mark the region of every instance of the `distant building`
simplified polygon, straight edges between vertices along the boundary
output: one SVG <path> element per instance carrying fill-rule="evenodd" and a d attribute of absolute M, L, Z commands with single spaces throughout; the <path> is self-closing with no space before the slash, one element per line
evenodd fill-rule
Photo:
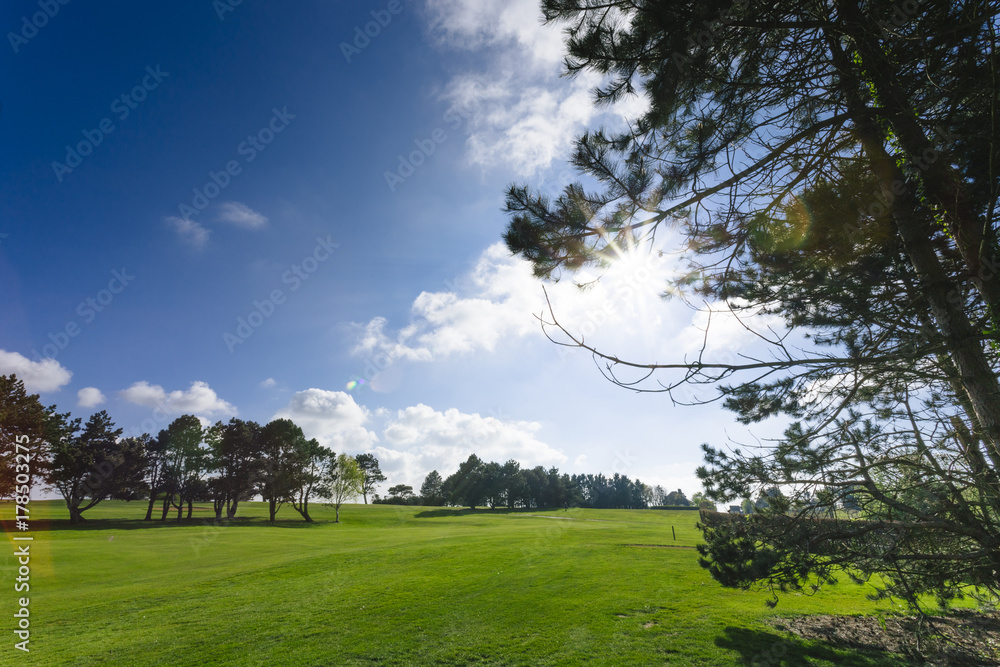
<path fill-rule="evenodd" d="M 729 513 L 736 514 L 742 514 L 741 506 L 737 505 L 731 505 L 729 508 Z"/>

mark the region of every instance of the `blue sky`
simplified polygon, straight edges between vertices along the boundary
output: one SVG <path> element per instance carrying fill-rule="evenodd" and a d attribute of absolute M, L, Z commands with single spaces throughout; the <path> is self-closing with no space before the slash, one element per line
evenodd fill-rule
<path fill-rule="evenodd" d="M 47 403 L 82 417 L 104 408 L 129 433 L 156 432 L 179 414 L 194 413 L 206 420 L 291 418 L 338 452 L 375 451 L 391 483 L 418 484 L 431 468 L 449 474 L 470 454 L 575 472 L 616 472 L 693 493 L 700 442 L 753 441 L 748 432 L 717 407 L 674 407 L 664 394 L 637 395 L 607 383 L 586 353 L 550 344 L 534 316 L 546 307 L 541 284 L 498 243 L 507 220 L 500 211 L 506 184 L 525 181 L 553 194 L 572 177 L 565 163 L 573 136 L 588 126 L 620 124 L 643 106 L 640 99 L 600 111 L 589 104 L 593 77 L 560 78 L 560 27 L 542 27 L 536 1 L 452 0 L 266 3 L 259 0 L 175 3 L 13 1 L 2 4 L 0 164 L 0 373 L 16 372 Z M 705 314 L 658 296 L 676 266 L 673 258 L 635 254 L 610 269 L 597 287 L 581 293 L 569 275 L 548 290 L 561 321 L 612 353 L 641 361 L 674 360 L 698 351 Z M 716 316 L 709 350 L 725 358 L 753 345 L 737 322 Z"/>

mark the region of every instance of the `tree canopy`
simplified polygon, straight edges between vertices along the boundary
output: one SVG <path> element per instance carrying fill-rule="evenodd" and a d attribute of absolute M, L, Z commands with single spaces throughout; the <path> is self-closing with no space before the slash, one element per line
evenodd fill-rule
<path fill-rule="evenodd" d="M 0 375 L 0 498 L 10 497 L 14 494 L 16 474 L 16 443 L 25 444 L 36 459 L 45 453 L 41 450 L 45 444 L 47 411 L 42 405 L 37 394 L 28 394 L 22 381 L 13 375 Z"/>
<path fill-rule="evenodd" d="M 544 0 L 545 18 L 566 26 L 567 72 L 594 71 L 606 76 L 594 102 L 607 105 L 637 94 L 648 106 L 623 129 L 591 129 L 578 138 L 572 162 L 595 186 L 573 183 L 554 201 L 525 185 L 509 187 L 507 246 L 532 263 L 541 278 L 611 260 L 624 249 L 655 241 L 657 230 L 668 224 L 684 237 L 687 271 L 670 290 L 716 301 L 733 310 L 770 350 L 734 361 L 701 356 L 667 363 L 647 363 L 595 349 L 563 327 L 570 343 L 591 350 L 611 380 L 641 391 L 673 392 L 683 384 L 715 385 L 725 406 L 748 425 L 779 415 L 791 422 L 783 439 L 749 451 L 705 444 L 706 465 L 698 471 L 713 501 L 755 497 L 769 487 L 782 490 L 749 518 L 704 514 L 703 564 L 725 585 L 795 587 L 848 570 L 863 579 L 882 574 L 883 591 L 917 605 L 920 593 L 934 592 L 942 603 L 961 593 L 1000 593 L 1000 449 L 1000 268 L 996 206 L 1000 183 L 997 30 L 1000 3 L 896 2 L 877 0 L 707 2 Z M 787 330 L 753 329 L 757 313 L 780 317 Z M 650 382 L 620 380 L 624 368 L 638 368 Z"/>

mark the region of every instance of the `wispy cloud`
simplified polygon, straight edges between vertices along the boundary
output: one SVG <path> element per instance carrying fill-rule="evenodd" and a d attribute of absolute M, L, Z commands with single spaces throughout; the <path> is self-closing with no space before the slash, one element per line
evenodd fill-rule
<path fill-rule="evenodd" d="M 208 241 L 211 232 L 194 220 L 172 216 L 166 217 L 166 222 L 173 227 L 182 241 L 196 248 L 200 249 L 204 247 Z"/>
<path fill-rule="evenodd" d="M 471 110 L 466 147 L 469 161 L 486 169 L 498 167 L 510 169 L 521 176 L 536 176 L 554 166 L 561 166 L 569 156 L 575 137 L 585 128 L 599 122 L 613 127 L 624 126 L 622 117 L 633 117 L 646 107 L 640 98 L 627 99 L 610 107 L 595 108 L 590 91 L 603 81 L 599 75 L 586 70 L 571 78 L 562 77 L 565 52 L 563 24 L 544 24 L 537 0 L 428 0 L 428 13 L 431 31 L 444 49 L 489 53 L 488 58 L 469 61 L 487 63 L 478 68 L 458 72 L 447 85 L 444 97 L 458 108 Z"/>
<path fill-rule="evenodd" d="M 262 214 L 239 202 L 225 202 L 220 205 L 218 219 L 223 221 L 245 229 L 259 229 L 265 227 L 269 219 Z"/>

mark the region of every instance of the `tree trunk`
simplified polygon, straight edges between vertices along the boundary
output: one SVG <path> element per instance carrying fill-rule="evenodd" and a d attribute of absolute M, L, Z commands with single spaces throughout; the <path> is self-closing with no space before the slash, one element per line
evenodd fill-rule
<path fill-rule="evenodd" d="M 339 523 L 339 512 L 340 506 L 339 503 L 336 507 L 335 519 L 335 523 Z"/>
<path fill-rule="evenodd" d="M 187 505 L 188 503 L 188 509 L 187 518 L 190 519 L 192 518 L 193 508 L 193 500 L 189 499 Z"/>
<path fill-rule="evenodd" d="M 274 499 L 270 499 L 269 504 L 270 522 L 273 524 L 276 518 L 276 502 Z"/>
<path fill-rule="evenodd" d="M 308 502 L 294 502 L 293 500 L 292 504 L 293 508 L 303 517 L 304 521 L 309 522 L 313 522 L 308 512 Z"/>
<path fill-rule="evenodd" d="M 892 216 L 910 262 L 920 281 L 934 321 L 960 375 L 960 379 L 982 431 L 981 435 L 995 467 L 1000 467 L 1000 385 L 979 342 L 979 337 L 960 304 L 949 296 L 962 293 L 942 266 L 931 241 L 932 228 L 929 222 L 916 214 L 916 202 L 908 191 L 896 197 L 900 184 L 905 183 L 905 175 L 884 149 L 884 138 L 872 119 L 872 112 L 859 97 L 857 89 L 850 80 L 844 80 L 844 90 L 849 108 L 855 116 L 856 134 L 871 162 L 873 170 L 887 200 L 893 201 Z M 834 38 L 830 42 L 835 63 L 842 72 L 851 72 L 849 59 Z"/>
<path fill-rule="evenodd" d="M 152 515 L 154 508 L 156 500 L 156 491 L 152 489 L 149 501 L 146 514 L 144 520 L 149 522 L 152 518 Z"/>
<path fill-rule="evenodd" d="M 923 174 L 920 179 L 926 193 L 944 212 L 951 235 L 967 269 L 971 280 L 986 302 L 994 319 L 1000 317 L 1000 281 L 996 281 L 996 241 L 989 227 L 983 224 L 970 205 L 967 192 L 946 157 L 943 157 L 924 133 L 913 112 L 913 107 L 894 74 L 897 70 L 889 60 L 873 33 L 881 29 L 866 21 L 854 0 L 839 2 L 844 17 L 849 23 L 848 31 L 854 39 L 862 65 L 874 85 L 880 108 L 888 120 L 900 145 L 912 164 L 916 165 Z"/>
<path fill-rule="evenodd" d="M 227 511 L 227 518 L 232 519 L 234 518 L 237 511 L 239 500 L 234 498 L 231 505 Z"/>
<path fill-rule="evenodd" d="M 168 514 L 170 506 L 170 495 L 165 495 L 163 500 L 162 509 L 161 521 L 166 521 Z"/>

